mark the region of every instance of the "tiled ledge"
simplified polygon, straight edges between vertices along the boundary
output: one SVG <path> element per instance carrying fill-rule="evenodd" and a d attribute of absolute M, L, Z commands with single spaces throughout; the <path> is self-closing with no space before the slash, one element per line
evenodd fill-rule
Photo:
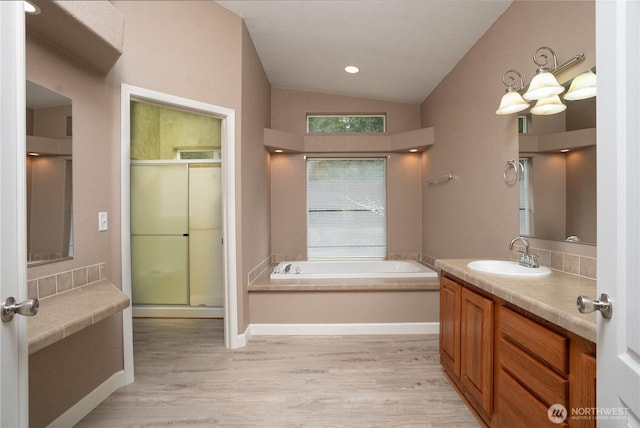
<path fill-rule="evenodd" d="M 40 308 L 37 315 L 28 319 L 28 334 L 29 354 L 32 354 L 65 338 L 81 330 L 99 322 L 127 308 L 130 304 L 129 298 L 114 285 L 107 280 L 100 281 L 59 294 L 44 298 L 40 300 Z"/>
<path fill-rule="evenodd" d="M 75 288 L 82 287 L 101 280 L 106 279 L 106 263 L 100 263 L 96 264 L 77 268 L 68 271 L 60 272 L 43 277 L 28 279 L 28 297 L 41 299 L 52 296 L 56 294 L 63 293 Z"/>

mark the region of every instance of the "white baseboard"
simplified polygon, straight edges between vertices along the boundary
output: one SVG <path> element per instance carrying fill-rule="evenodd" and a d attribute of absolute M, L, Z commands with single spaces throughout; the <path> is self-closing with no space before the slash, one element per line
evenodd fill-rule
<path fill-rule="evenodd" d="M 412 323 L 341 323 L 315 324 L 251 324 L 245 334 L 249 333 L 247 339 L 252 336 L 269 335 L 378 335 L 401 334 L 439 334 L 439 322 L 414 322 Z"/>
<path fill-rule="evenodd" d="M 114 374 L 95 389 L 83 398 L 47 426 L 50 428 L 66 428 L 71 427 L 77 424 L 103 401 L 118 389 L 124 385 L 124 371 L 119 371 Z"/>
<path fill-rule="evenodd" d="M 248 325 L 244 332 L 237 335 L 236 340 L 233 345 L 232 348 L 233 349 L 241 348 L 246 346 L 251 336 L 251 325 Z"/>
<path fill-rule="evenodd" d="M 132 309 L 132 313 L 133 317 L 144 318 L 224 318 L 224 307 L 201 307 L 197 306 L 193 307 L 173 306 L 134 306 Z"/>

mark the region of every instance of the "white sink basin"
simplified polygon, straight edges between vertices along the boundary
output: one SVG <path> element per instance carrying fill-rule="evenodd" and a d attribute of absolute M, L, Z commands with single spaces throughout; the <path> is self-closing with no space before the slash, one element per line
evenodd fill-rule
<path fill-rule="evenodd" d="M 478 260 L 470 262 L 467 266 L 471 269 L 487 273 L 507 276 L 530 277 L 534 277 L 547 275 L 551 273 L 550 269 L 546 267 L 531 268 L 520 265 L 516 261 L 498 260 Z"/>

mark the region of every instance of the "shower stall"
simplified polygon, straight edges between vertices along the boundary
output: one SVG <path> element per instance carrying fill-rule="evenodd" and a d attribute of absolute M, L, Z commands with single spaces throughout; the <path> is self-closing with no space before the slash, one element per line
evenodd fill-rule
<path fill-rule="evenodd" d="M 131 271 L 132 303 L 135 316 L 223 316 L 224 295 L 223 270 L 223 235 L 220 133 L 220 120 L 212 117 L 141 102 L 133 101 L 131 107 L 130 220 L 131 230 Z M 196 315 L 188 309 L 201 309 Z"/>

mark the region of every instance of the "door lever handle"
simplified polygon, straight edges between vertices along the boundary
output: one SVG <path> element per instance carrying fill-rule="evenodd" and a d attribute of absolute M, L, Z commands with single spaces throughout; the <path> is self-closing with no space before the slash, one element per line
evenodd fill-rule
<path fill-rule="evenodd" d="M 38 313 L 39 307 L 39 299 L 29 299 L 19 303 L 17 303 L 13 297 L 9 297 L 4 301 L 2 303 L 1 314 L 1 318 L 2 322 L 11 322 L 16 313 L 25 316 L 34 316 Z"/>
<path fill-rule="evenodd" d="M 600 311 L 602 315 L 605 319 L 610 319 L 612 316 L 613 307 L 612 309 L 612 302 L 608 295 L 603 293 L 601 295 L 599 300 L 594 300 L 588 297 L 584 296 L 579 296 L 577 299 L 577 308 L 580 313 L 590 313 L 596 311 Z"/>

